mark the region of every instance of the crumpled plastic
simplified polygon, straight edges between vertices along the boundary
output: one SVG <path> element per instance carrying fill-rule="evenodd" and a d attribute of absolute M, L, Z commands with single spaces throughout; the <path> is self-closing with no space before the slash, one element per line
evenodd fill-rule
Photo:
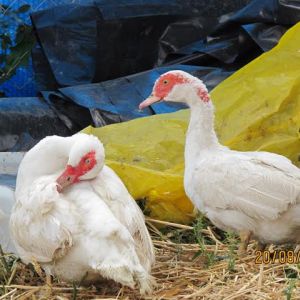
<path fill-rule="evenodd" d="M 80 4 L 71 3 L 67 5 L 52 7 L 46 10 L 38 11 L 31 15 L 32 22 L 37 36 L 38 44 L 33 53 L 33 62 L 36 75 L 36 79 L 39 90 L 47 90 L 90 83 L 101 82 L 153 68 L 157 60 L 158 46 L 158 41 L 170 23 L 182 21 L 189 22 L 189 28 L 193 30 L 194 34 L 185 35 L 177 34 L 175 40 L 182 41 L 180 45 L 188 43 L 206 35 L 212 23 L 208 17 L 198 18 L 197 25 L 193 19 L 200 14 L 200 8 L 206 5 L 193 5 L 177 0 L 128 0 L 124 1 L 116 0 L 98 0 L 96 1 L 85 1 Z M 220 13 L 217 7 L 215 13 Z"/>
<path fill-rule="evenodd" d="M 184 65 L 172 65 L 174 66 L 161 67 L 113 80 L 97 83 L 62 88 L 55 92 L 42 92 L 45 99 L 53 109 L 58 110 L 57 103 L 66 104 L 74 103 L 76 109 L 86 109 L 86 112 L 90 112 L 93 123 L 91 125 L 98 127 L 113 123 L 117 123 L 127 121 L 131 119 L 148 116 L 148 115 L 173 112 L 186 107 L 184 104 L 167 102 L 157 106 L 152 106 L 152 108 L 147 108 L 141 111 L 138 108 L 139 103 L 150 94 L 154 83 L 157 77 L 166 72 L 175 68 L 183 70 L 203 79 L 209 90 L 213 88 L 232 73 L 224 71 L 218 68 Z M 79 116 L 74 114 L 73 110 L 68 105 L 68 110 L 64 110 L 60 116 L 60 118 L 67 126 L 69 122 L 65 122 L 64 118 L 68 115 L 68 119 L 73 118 L 75 123 L 82 119 L 81 111 Z M 81 128 L 87 127 L 83 125 Z"/>
<path fill-rule="evenodd" d="M 243 151 L 250 150 L 258 150 L 275 152 L 286 156 L 299 165 L 298 159 L 300 148 L 299 130 L 300 126 L 300 53 L 299 49 L 300 41 L 300 22 L 286 33 L 274 49 L 262 55 L 224 81 L 210 93 L 216 108 L 216 129 L 221 142 L 231 148 Z M 146 199 L 146 208 L 152 217 L 170 221 L 188 223 L 193 217 L 193 206 L 185 194 L 183 186 L 183 171 L 184 167 L 183 156 L 185 140 L 185 134 L 189 118 L 189 110 L 185 109 L 174 113 L 157 115 L 111 125 L 96 129 L 91 127 L 86 128 L 85 132 L 98 136 L 105 145 L 107 162 L 119 175 L 135 199 Z"/>
<path fill-rule="evenodd" d="M 31 148 L 45 136 L 59 133 L 63 136 L 67 136 L 72 133 L 43 100 L 42 98 L 36 97 L 24 97 L 26 98 L 17 97 L 15 98 L 0 98 L 0 151 L 25 151 Z M 74 127 L 73 129 L 79 130 L 83 127 Z M 85 123 L 86 127 L 90 123 Z"/>
<path fill-rule="evenodd" d="M 300 125 L 300 75 L 299 71 L 300 65 L 300 22 L 284 35 L 277 46 L 259 57 L 232 75 L 213 90 L 212 95 L 217 108 L 216 121 L 216 129 L 221 140 L 231 148 L 244 151 L 255 150 L 275 152 L 286 156 L 299 166 L 300 143 L 299 129 Z"/>

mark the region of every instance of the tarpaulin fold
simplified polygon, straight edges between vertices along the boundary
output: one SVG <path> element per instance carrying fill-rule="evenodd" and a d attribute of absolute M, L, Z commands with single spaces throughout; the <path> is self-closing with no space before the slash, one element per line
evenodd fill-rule
<path fill-rule="evenodd" d="M 265 51 L 269 50 L 276 45 L 278 41 L 286 29 L 298 22 L 300 19 L 300 2 L 285 0 L 253 0 L 247 5 L 236 12 L 221 16 L 216 23 L 216 28 L 210 32 L 208 36 L 201 40 L 196 41 L 175 51 L 169 51 L 169 55 L 163 54 L 165 61 L 161 60 L 159 61 L 170 64 L 175 57 L 177 63 L 194 64 L 205 63 L 206 60 L 213 58 L 222 63 L 228 64 L 231 69 L 237 69 L 253 59 Z"/>
<path fill-rule="evenodd" d="M 0 151 L 21 151 L 28 150 L 44 137 L 48 135 L 59 134 L 63 136 L 67 136 L 70 135 L 70 131 L 58 117 L 41 98 L 33 97 L 31 98 L 28 97 L 24 98 L 0 98 Z"/>
<path fill-rule="evenodd" d="M 161 103 L 141 111 L 137 108 L 140 102 L 150 95 L 154 83 L 158 76 L 165 72 L 175 68 L 189 72 L 202 79 L 207 85 L 210 90 L 232 73 L 230 72 L 225 72 L 220 69 L 216 68 L 181 65 L 175 65 L 171 67 L 162 67 L 114 80 L 99 83 L 69 87 L 59 89 L 59 93 L 54 93 L 53 97 L 60 97 L 62 101 L 72 101 L 77 105 L 85 108 L 90 111 L 94 126 L 98 127 L 113 123 L 117 123 L 154 114 L 173 112 L 186 107 L 185 105 L 172 103 Z M 48 93 L 49 97 L 51 100 L 51 93 Z"/>

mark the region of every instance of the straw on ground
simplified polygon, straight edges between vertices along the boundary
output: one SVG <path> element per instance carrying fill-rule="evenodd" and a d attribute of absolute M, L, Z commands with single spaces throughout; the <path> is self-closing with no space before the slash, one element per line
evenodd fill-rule
<path fill-rule="evenodd" d="M 258 299 L 300 299 L 300 284 L 299 280 L 300 266 L 295 264 L 281 264 L 277 261 L 269 264 L 255 264 L 255 244 L 251 243 L 247 256 L 241 259 L 235 255 L 235 251 L 237 244 L 237 238 L 233 234 L 226 235 L 207 224 L 203 218 L 199 218 L 194 226 L 190 226 L 155 220 L 148 218 L 147 223 L 155 244 L 157 261 L 152 272 L 157 281 L 157 285 L 152 296 L 146 297 L 144 299 L 205 299 L 209 300 Z M 0 300 L 5 299 L 55 299 L 59 300 L 72 299 L 142 299 L 137 290 L 133 290 L 114 284 L 109 284 L 96 287 L 79 287 L 75 285 L 62 283 L 54 279 L 51 285 L 47 282 L 45 274 L 38 275 L 33 266 L 25 266 L 12 255 L 6 255 L 2 253 L 0 263 Z"/>

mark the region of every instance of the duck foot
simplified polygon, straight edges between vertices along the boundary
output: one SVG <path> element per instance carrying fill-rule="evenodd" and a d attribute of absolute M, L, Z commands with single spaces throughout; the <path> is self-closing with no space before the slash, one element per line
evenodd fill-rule
<path fill-rule="evenodd" d="M 241 241 L 237 252 L 240 257 L 244 257 L 247 253 L 247 248 L 251 238 L 252 234 L 252 232 L 250 231 L 240 231 L 239 233 L 240 239 Z"/>

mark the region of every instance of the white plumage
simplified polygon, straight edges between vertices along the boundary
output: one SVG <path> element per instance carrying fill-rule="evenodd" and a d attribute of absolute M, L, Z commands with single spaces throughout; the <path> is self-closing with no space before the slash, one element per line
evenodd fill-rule
<path fill-rule="evenodd" d="M 18 173 L 16 191 L 16 201 L 11 218 L 11 229 L 18 252 L 22 260 L 26 263 L 37 261 L 41 264 L 48 274 L 53 274 L 64 280 L 80 282 L 85 275 L 85 282 L 98 281 L 101 277 L 111 279 L 133 288 L 137 281 L 139 285 L 141 293 L 147 293 L 151 291 L 153 280 L 150 275 L 151 267 L 154 262 L 154 254 L 152 242 L 144 222 L 143 214 L 117 175 L 108 167 L 104 165 L 104 150 L 102 145 L 96 137 L 83 134 L 79 134 L 66 138 L 55 136 L 45 138 L 28 152 L 21 163 Z M 95 160 L 95 165 L 90 164 Z"/>
<path fill-rule="evenodd" d="M 15 252 L 15 250 L 12 240 L 11 242 L 9 227 L 9 221 L 11 212 L 14 202 L 14 192 L 12 188 L 0 185 L 0 244 L 2 248 L 5 253 Z"/>
<path fill-rule="evenodd" d="M 270 243 L 278 244 L 287 242 L 300 243 L 300 170 L 292 164 L 290 160 L 282 156 L 266 152 L 241 152 L 231 150 L 219 144 L 214 128 L 214 108 L 206 88 L 202 81 L 182 71 L 171 71 L 164 74 L 156 81 L 152 95 L 141 104 L 140 109 L 160 100 L 187 103 L 191 109 L 190 121 L 187 133 L 185 151 L 185 164 L 184 185 L 187 195 L 198 209 L 203 213 L 217 226 L 225 230 L 234 230 L 240 232 L 244 242 L 248 241 L 251 235 L 263 244 Z M 246 250 L 245 245 L 241 250 Z"/>

